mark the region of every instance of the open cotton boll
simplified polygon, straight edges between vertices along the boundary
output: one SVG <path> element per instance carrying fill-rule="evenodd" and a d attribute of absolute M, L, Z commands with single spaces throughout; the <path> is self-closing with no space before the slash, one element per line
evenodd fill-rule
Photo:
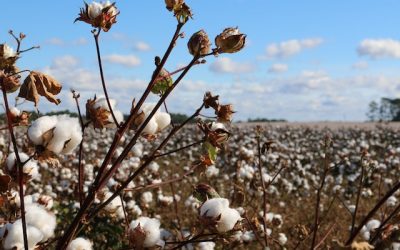
<path fill-rule="evenodd" d="M 23 173 L 27 175 L 32 179 L 36 178 L 39 174 L 38 169 L 39 168 L 36 162 L 32 160 L 27 161 L 30 157 L 26 154 L 22 152 L 18 154 L 20 159 L 22 163 L 26 162 L 23 167 Z M 12 173 L 15 169 L 16 165 L 16 157 L 15 153 L 10 153 L 6 160 L 7 170 Z"/>
<path fill-rule="evenodd" d="M 223 198 L 214 198 L 208 200 L 201 206 L 200 211 L 200 216 L 204 217 L 208 217 L 215 218 L 222 214 L 225 209 L 229 207 L 229 202 L 227 199 Z"/>
<path fill-rule="evenodd" d="M 94 19 L 98 17 L 102 12 L 103 8 L 103 5 L 100 3 L 93 1 L 92 3 L 88 4 L 88 15 L 90 19 Z"/>
<path fill-rule="evenodd" d="M 285 245 L 288 239 L 287 238 L 285 234 L 281 233 L 279 233 L 279 235 L 278 240 L 281 245 Z"/>
<path fill-rule="evenodd" d="M 133 220 L 130 224 L 130 229 L 133 230 L 138 226 L 140 225 L 140 226 L 145 232 L 145 239 L 143 245 L 143 247 L 155 247 L 153 246 L 159 245 L 163 242 L 161 239 L 160 222 L 159 220 L 155 218 L 143 217 L 139 217 L 137 220 Z"/>
<path fill-rule="evenodd" d="M 10 58 L 11 57 L 15 57 L 16 55 L 16 53 L 13 48 L 8 45 L 9 44 L 4 44 L 3 58 L 6 59 Z"/>
<path fill-rule="evenodd" d="M 80 237 L 79 237 L 70 242 L 66 250 L 92 250 L 92 243 L 88 240 L 84 238 Z"/>
<path fill-rule="evenodd" d="M 156 133 L 158 129 L 158 125 L 156 121 L 153 116 L 143 130 L 143 133 L 148 134 L 154 134 Z"/>
<path fill-rule="evenodd" d="M 371 231 L 379 227 L 380 225 L 380 221 L 375 219 L 368 221 L 367 225 L 366 223 L 366 228 L 367 226 L 368 231 Z"/>
<path fill-rule="evenodd" d="M 67 154 L 71 153 L 82 140 L 82 134 L 80 124 L 78 118 L 73 118 L 66 115 L 62 115 L 58 116 L 44 116 L 39 118 L 32 123 L 28 130 L 28 136 L 31 141 L 36 145 L 41 145 L 47 149 L 57 154 L 62 153 Z"/>
<path fill-rule="evenodd" d="M 229 200 L 222 198 L 215 198 L 208 200 L 204 203 L 200 209 L 200 216 L 210 218 L 217 219 L 220 217 L 217 221 L 216 229 L 220 232 L 226 232 L 232 230 L 235 225 L 241 218 L 241 217 L 238 211 L 229 207 Z"/>
<path fill-rule="evenodd" d="M 214 249 L 216 244 L 214 243 L 216 242 L 202 242 L 198 244 L 199 250 L 212 250 Z"/>
<path fill-rule="evenodd" d="M 82 139 L 82 134 L 80 124 L 78 119 L 70 117 L 65 115 L 60 115 L 62 116 L 58 116 L 58 120 L 56 125 L 53 131 L 53 136 L 48 144 L 46 148 L 51 151 L 57 154 L 61 153 L 68 154 L 70 153 L 78 146 Z"/>
<path fill-rule="evenodd" d="M 158 126 L 158 131 L 160 131 L 167 127 L 171 122 L 171 118 L 170 114 L 164 112 L 160 112 L 154 115 L 156 122 Z"/>
<path fill-rule="evenodd" d="M 41 231 L 43 236 L 43 240 L 41 241 L 45 241 L 51 237 L 54 236 L 54 231 L 56 227 L 56 219 L 55 215 L 49 212 L 41 206 L 37 204 L 33 203 L 26 206 L 26 220 L 27 224 L 35 227 Z"/>
<path fill-rule="evenodd" d="M 48 131 L 54 128 L 56 125 L 58 121 L 57 116 L 43 116 L 32 122 L 32 123 L 28 130 L 28 138 L 36 145 L 40 145 L 47 146 L 42 144 L 46 143 L 44 141 L 43 134 Z"/>
<path fill-rule="evenodd" d="M 20 218 L 12 224 L 7 224 L 6 228 L 7 232 L 6 236 L 3 240 L 3 246 L 5 250 L 9 250 L 14 249 L 20 250 L 24 249 L 23 236 L 22 222 Z M 33 250 L 38 243 L 43 240 L 43 235 L 41 231 L 35 227 L 28 224 L 26 230 L 27 228 L 28 248 L 29 250 Z"/>

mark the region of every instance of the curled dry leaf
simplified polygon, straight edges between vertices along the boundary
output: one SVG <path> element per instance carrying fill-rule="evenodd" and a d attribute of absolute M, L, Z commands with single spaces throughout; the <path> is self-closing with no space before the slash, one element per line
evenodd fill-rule
<path fill-rule="evenodd" d="M 49 101 L 58 105 L 61 101 L 54 96 L 59 94 L 62 88 L 61 84 L 53 78 L 45 74 L 35 71 L 31 71 L 31 72 L 24 81 L 22 85 L 18 97 L 26 98 L 26 100 L 34 102 L 36 107 L 39 101 L 39 96 L 45 96 Z"/>
<path fill-rule="evenodd" d="M 101 107 L 94 108 L 97 100 L 97 98 L 95 95 L 94 99 L 91 99 L 87 100 L 86 107 L 86 115 L 88 119 L 92 122 L 94 128 L 98 128 L 101 129 L 105 127 L 112 122 L 109 120 L 110 112 L 110 111 Z"/>

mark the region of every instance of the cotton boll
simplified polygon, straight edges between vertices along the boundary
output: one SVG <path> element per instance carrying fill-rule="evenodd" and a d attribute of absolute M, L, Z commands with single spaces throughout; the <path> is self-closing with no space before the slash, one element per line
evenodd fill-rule
<path fill-rule="evenodd" d="M 159 114 L 155 114 L 155 120 L 158 126 L 158 131 L 160 131 L 167 127 L 171 122 L 171 118 L 170 114 L 162 112 L 157 113 Z"/>
<path fill-rule="evenodd" d="M 143 130 L 143 133 L 151 135 L 156 133 L 158 129 L 158 127 L 157 123 L 153 117 L 147 124 Z"/>
<path fill-rule="evenodd" d="M 220 232 L 226 232 L 232 230 L 236 224 L 241 218 L 241 217 L 238 211 L 234 209 L 230 208 L 226 208 L 222 214 L 221 218 L 218 222 L 217 226 L 217 230 Z"/>
<path fill-rule="evenodd" d="M 20 219 L 11 224 L 7 224 L 6 228 L 7 232 L 7 236 L 3 239 L 3 246 L 5 250 L 9 250 L 13 249 L 22 250 L 24 245 L 22 223 L 21 219 Z M 33 250 L 38 243 L 43 240 L 43 235 L 41 231 L 35 227 L 30 225 L 27 225 L 27 229 L 28 247 L 29 250 Z"/>
<path fill-rule="evenodd" d="M 35 227 L 41 231 L 43 236 L 43 241 L 45 241 L 51 237 L 54 236 L 54 232 L 56 225 L 56 219 L 55 215 L 47 211 L 42 207 L 34 203 L 27 206 L 26 207 L 26 220 L 27 224 Z"/>
<path fill-rule="evenodd" d="M 215 198 L 207 200 L 201 207 L 200 210 L 200 216 L 208 218 L 217 219 L 220 217 L 219 220 L 216 221 L 217 223 L 216 227 L 219 232 L 226 232 L 232 230 L 235 225 L 237 221 L 241 219 L 241 217 L 238 211 L 229 207 L 229 200 L 222 198 Z"/>
<path fill-rule="evenodd" d="M 22 163 L 26 162 L 23 167 L 23 173 L 27 175 L 31 178 L 34 179 L 38 176 L 39 176 L 38 167 L 37 163 L 33 160 L 26 161 L 30 158 L 27 154 L 20 152 L 22 153 L 18 153 L 20 159 Z M 17 170 L 15 169 L 16 165 L 16 157 L 15 153 L 10 153 L 6 160 L 6 162 L 7 168 L 9 172 L 13 172 Z"/>
<path fill-rule="evenodd" d="M 100 108 L 105 110 L 110 111 L 107 101 L 108 100 L 104 97 L 100 97 L 98 98 L 97 98 L 93 106 L 94 109 L 96 109 Z M 113 99 L 109 99 L 110 105 L 113 111 L 115 117 L 117 121 L 117 123 L 121 123 L 123 120 L 123 116 L 122 112 L 121 112 L 115 108 L 117 102 Z M 108 122 L 110 122 L 106 125 L 104 126 L 107 128 L 115 128 L 115 123 L 111 113 L 110 113 L 108 117 Z"/>
<path fill-rule="evenodd" d="M 57 121 L 57 116 L 43 116 L 32 122 L 32 123 L 28 130 L 28 138 L 36 145 L 43 145 L 44 143 L 44 138 L 42 137 L 44 133 L 52 129 L 56 126 L 58 119 Z"/>
<path fill-rule="evenodd" d="M 80 124 L 78 119 L 69 117 L 70 116 L 62 115 L 58 117 L 58 121 L 53 131 L 53 136 L 46 148 L 51 151 L 57 154 L 62 153 L 67 154 L 71 153 L 76 146 L 78 146 L 82 139 L 82 134 Z"/>
<path fill-rule="evenodd" d="M 102 13 L 103 5 L 100 3 L 94 1 L 90 4 L 88 4 L 88 15 L 90 19 L 94 19 L 100 15 Z"/>
<path fill-rule="evenodd" d="M 141 201 L 145 204 L 148 204 L 152 202 L 153 200 L 153 194 L 149 191 L 142 193 L 141 197 Z"/>
<path fill-rule="evenodd" d="M 66 250 L 92 250 L 92 243 L 88 240 L 84 238 L 80 237 L 79 237 L 70 242 Z"/>
<path fill-rule="evenodd" d="M 40 145 L 45 147 L 49 150 L 57 154 L 62 153 L 67 154 L 71 153 L 82 140 L 82 133 L 80 125 L 78 118 L 73 118 L 66 115 L 61 115 L 59 116 L 44 116 L 39 118 L 32 123 L 28 130 L 28 136 L 31 141 L 36 145 Z"/>
<path fill-rule="evenodd" d="M 216 166 L 215 168 L 215 165 L 212 165 L 206 169 L 205 173 L 208 178 L 210 178 L 214 176 L 218 176 L 219 172 L 219 170 Z"/>
<path fill-rule="evenodd" d="M 160 166 L 159 165 L 157 162 L 151 162 L 148 167 L 148 168 L 151 172 L 156 173 L 158 170 Z"/>
<path fill-rule="evenodd" d="M 255 238 L 255 236 L 253 232 L 251 231 L 246 231 L 240 236 L 240 240 L 244 241 L 245 242 L 250 242 L 254 240 Z"/>
<path fill-rule="evenodd" d="M 287 238 L 285 234 L 281 233 L 279 233 L 279 235 L 278 240 L 281 245 L 285 245 L 288 239 Z"/>
<path fill-rule="evenodd" d="M 160 244 L 162 241 L 160 237 L 161 236 L 160 227 L 160 222 L 158 219 L 146 217 L 139 217 L 138 219 L 131 222 L 130 225 L 130 229 L 133 230 L 140 225 L 140 226 L 145 232 L 145 239 L 143 245 L 143 247 L 153 247 Z"/>
<path fill-rule="evenodd" d="M 139 142 L 137 143 L 136 143 L 133 147 L 131 151 L 132 151 L 134 156 L 137 157 L 141 157 L 143 153 L 143 144 Z"/>
<path fill-rule="evenodd" d="M 199 250 L 212 250 L 214 249 L 216 244 L 214 243 L 216 242 L 202 242 L 198 244 Z"/>
<path fill-rule="evenodd" d="M 227 199 L 223 198 L 215 198 L 207 200 L 201 207 L 200 210 L 200 216 L 205 217 L 215 218 L 222 214 L 225 208 L 229 207 L 229 202 Z"/>
<path fill-rule="evenodd" d="M 369 232 L 370 231 L 371 231 L 379 227 L 380 225 L 380 221 L 373 219 L 374 220 L 370 220 L 366 225 L 366 226 Z"/>

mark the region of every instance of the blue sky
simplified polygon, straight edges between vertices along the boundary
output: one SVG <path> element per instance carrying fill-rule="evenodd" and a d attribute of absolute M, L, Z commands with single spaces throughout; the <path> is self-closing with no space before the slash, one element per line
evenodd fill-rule
<path fill-rule="evenodd" d="M 207 58 L 207 64 L 195 67 L 168 100 L 169 111 L 189 114 L 201 103 L 204 92 L 208 90 L 220 95 L 221 103 L 232 103 L 237 111 L 236 120 L 259 117 L 284 118 L 293 121 L 347 120 L 354 121 L 364 121 L 368 103 L 381 97 L 400 97 L 400 44 L 399 35 L 400 19 L 398 14 L 400 2 L 395 0 L 374 1 L 370 0 L 334 1 L 306 0 L 297 1 L 285 0 L 186 0 L 194 13 L 194 19 L 189 21 L 183 29 L 186 35 L 185 39 L 180 39 L 166 67 L 171 71 L 187 63 L 191 58 L 185 45 L 192 33 L 204 28 L 212 39 L 226 27 L 238 26 L 248 39 L 247 46 L 240 53 L 221 55 L 217 58 Z M 45 71 L 63 83 L 62 104 L 56 107 L 42 100 L 39 107 L 41 111 L 58 110 L 67 108 L 75 109 L 68 90 L 72 88 L 83 94 L 81 103 L 95 94 L 102 94 L 96 59 L 95 48 L 90 26 L 81 22 L 73 23 L 84 3 L 80 0 L 60 1 L 28 1 L 14 0 L 3 3 L 1 17 L 0 41 L 15 45 L 6 32 L 10 29 L 28 34 L 23 46 L 41 45 L 41 49 L 25 53 L 18 64 L 21 69 L 32 69 Z M 116 23 L 109 32 L 101 34 L 101 48 L 105 66 L 105 74 L 111 96 L 118 100 L 118 108 L 127 113 L 132 98 L 139 98 L 154 69 L 153 62 L 154 56 L 163 54 L 177 23 L 171 13 L 166 10 L 163 0 L 136 1 L 117 1 L 116 5 L 121 12 Z M 156 96 L 151 96 L 150 101 L 158 100 Z M 23 107 L 30 109 L 30 104 Z"/>

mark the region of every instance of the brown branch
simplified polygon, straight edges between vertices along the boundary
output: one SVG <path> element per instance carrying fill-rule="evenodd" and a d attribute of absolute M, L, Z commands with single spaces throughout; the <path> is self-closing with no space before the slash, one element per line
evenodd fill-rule
<path fill-rule="evenodd" d="M 267 226 L 267 221 L 266 216 L 268 207 L 267 206 L 267 195 L 266 186 L 263 177 L 262 169 L 262 165 L 261 154 L 262 156 L 261 147 L 261 127 L 257 126 L 256 131 L 257 137 L 257 141 L 258 161 L 258 167 L 260 178 L 263 194 L 263 224 L 265 233 L 264 234 L 265 247 L 268 247 L 268 243 Z"/>
<path fill-rule="evenodd" d="M 24 250 L 28 250 L 28 245 L 27 230 L 25 214 L 24 190 L 23 187 L 24 187 L 23 180 L 23 168 L 24 164 L 22 164 L 19 154 L 16 139 L 11 121 L 9 105 L 6 91 L 5 90 L 4 82 L 2 81 L 1 80 L 1 84 L 2 90 L 4 103 L 5 105 L 7 122 L 9 133 L 10 134 L 14 150 L 16 159 L 16 165 L 18 169 L 18 183 L 19 189 L 20 207 L 22 224 L 23 234 Z"/>
<path fill-rule="evenodd" d="M 98 31 L 93 34 L 94 36 L 96 47 L 97 56 L 99 69 L 102 85 L 106 100 L 109 110 L 112 116 L 114 122 L 117 128 L 121 127 L 120 126 L 116 118 L 111 105 L 108 94 L 106 85 L 103 71 L 102 62 L 99 45 L 99 36 L 101 32 L 101 28 L 99 28 Z"/>
<path fill-rule="evenodd" d="M 353 232 L 355 224 L 357 212 L 358 211 L 359 203 L 361 195 L 362 187 L 363 187 L 364 175 L 365 170 L 363 162 L 363 156 L 362 156 L 360 161 L 361 167 L 361 173 L 360 180 L 357 193 L 355 208 L 354 213 L 352 213 L 352 223 L 351 225 L 350 236 L 352 232 Z"/>

